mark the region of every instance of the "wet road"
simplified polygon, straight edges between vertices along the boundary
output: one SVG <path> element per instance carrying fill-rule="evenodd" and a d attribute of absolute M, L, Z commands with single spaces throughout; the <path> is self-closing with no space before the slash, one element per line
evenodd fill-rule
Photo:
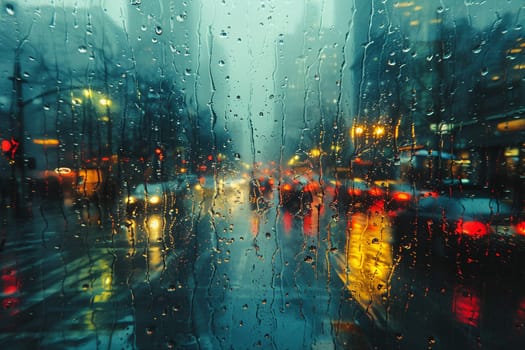
<path fill-rule="evenodd" d="M 73 208 L 50 203 L 35 205 L 31 219 L 16 222 L 5 209 L 2 213 L 1 289 L 0 340 L 3 349 L 54 349 L 58 348 L 103 349 L 373 349 L 435 349 L 520 348 L 525 339 L 525 283 L 504 275 L 459 274 L 460 269 L 437 263 L 421 263 L 409 252 L 400 255 L 392 242 L 390 220 L 379 208 L 354 213 L 342 213 L 318 202 L 310 214 L 298 216 L 278 208 L 278 197 L 269 198 L 270 207 L 262 211 L 251 210 L 245 190 L 236 189 L 219 193 L 194 194 L 174 210 L 152 212 L 129 219 L 118 206 L 106 209 L 93 206 Z"/>

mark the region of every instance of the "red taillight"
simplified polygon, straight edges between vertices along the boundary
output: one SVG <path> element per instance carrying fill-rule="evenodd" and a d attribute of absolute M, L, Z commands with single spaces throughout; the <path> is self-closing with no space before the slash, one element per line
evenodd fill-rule
<path fill-rule="evenodd" d="M 349 188 L 347 191 L 349 195 L 354 196 L 360 196 L 362 193 L 361 189 L 355 188 Z"/>
<path fill-rule="evenodd" d="M 293 187 L 289 184 L 285 184 L 282 186 L 282 190 L 286 191 L 290 191 L 292 188 Z"/>
<path fill-rule="evenodd" d="M 403 192 L 395 192 L 394 194 L 393 192 L 392 198 L 397 201 L 408 201 L 411 199 L 411 195 L 409 193 Z"/>
<path fill-rule="evenodd" d="M 525 235 L 525 221 L 520 221 L 522 222 L 518 222 L 515 226 L 516 233 L 520 235 Z"/>
<path fill-rule="evenodd" d="M 454 231 L 458 234 L 465 234 L 471 236 L 483 236 L 489 233 L 488 226 L 482 222 L 476 221 L 467 221 L 459 220 L 456 225 L 456 230 Z"/>
<path fill-rule="evenodd" d="M 383 193 L 383 192 L 380 188 L 376 187 L 372 187 L 371 189 L 370 187 L 369 193 L 372 197 L 373 196 L 377 197 L 382 195 Z"/>

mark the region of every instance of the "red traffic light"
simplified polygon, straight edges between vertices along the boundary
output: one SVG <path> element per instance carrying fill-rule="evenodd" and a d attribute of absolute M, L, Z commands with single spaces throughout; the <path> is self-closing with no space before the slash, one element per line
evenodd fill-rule
<path fill-rule="evenodd" d="M 4 154 L 12 159 L 14 159 L 14 157 L 19 146 L 19 142 L 17 141 L 13 138 L 9 139 L 11 140 L 3 139 L 1 142 L 1 147 L 2 151 Z"/>
<path fill-rule="evenodd" d="M 155 154 L 158 156 L 159 160 L 163 160 L 164 156 L 162 148 L 158 147 L 156 147 L 155 150 Z"/>

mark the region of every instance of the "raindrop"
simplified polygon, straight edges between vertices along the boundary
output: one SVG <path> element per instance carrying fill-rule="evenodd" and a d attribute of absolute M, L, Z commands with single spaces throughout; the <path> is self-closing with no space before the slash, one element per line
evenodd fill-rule
<path fill-rule="evenodd" d="M 185 71 L 185 75 L 187 76 L 191 75 L 192 71 L 191 68 L 186 68 Z"/>
<path fill-rule="evenodd" d="M 472 49 L 472 51 L 475 55 L 476 54 L 477 54 L 481 52 L 481 45 L 479 45 L 475 47 Z"/>
<path fill-rule="evenodd" d="M 444 11 L 444 7 L 443 6 L 439 6 L 437 9 L 437 13 L 443 13 Z"/>
<path fill-rule="evenodd" d="M 155 28 L 155 32 L 157 35 L 161 35 L 163 32 L 162 27 L 158 25 Z"/>
<path fill-rule="evenodd" d="M 147 29 L 146 25 L 142 25 L 141 28 L 142 31 L 146 31 Z"/>
<path fill-rule="evenodd" d="M 306 258 L 305 256 L 304 262 L 309 263 L 313 263 L 313 258 L 311 256 L 307 256 Z"/>
<path fill-rule="evenodd" d="M 228 36 L 227 32 L 223 30 L 221 30 L 220 35 L 221 38 L 227 38 Z"/>
<path fill-rule="evenodd" d="M 47 104 L 43 106 L 43 109 L 47 111 L 49 111 L 51 109 L 49 105 L 48 106 Z"/>
<path fill-rule="evenodd" d="M 7 4 L 6 6 L 6 10 L 7 14 L 12 16 L 16 13 L 15 12 L 14 8 L 12 4 Z"/>
<path fill-rule="evenodd" d="M 152 43 L 156 44 L 158 41 L 158 39 L 156 38 L 152 38 Z"/>
<path fill-rule="evenodd" d="M 146 334 L 148 335 L 152 335 L 154 332 L 153 328 L 149 327 L 147 328 L 146 329 Z"/>
<path fill-rule="evenodd" d="M 176 18 L 177 21 L 180 22 L 184 22 L 185 20 L 185 15 L 177 15 Z"/>
<path fill-rule="evenodd" d="M 235 155 L 234 156 L 236 160 L 240 160 L 241 158 L 240 153 L 235 153 Z"/>
<path fill-rule="evenodd" d="M 271 238 L 271 233 L 269 232 L 266 233 L 266 238 L 269 239 Z"/>
<path fill-rule="evenodd" d="M 78 47 L 78 52 L 82 53 L 86 53 L 87 51 L 87 47 L 83 45 L 82 45 Z"/>
<path fill-rule="evenodd" d="M 221 67 L 225 65 L 225 61 L 223 60 L 219 60 L 218 64 L 219 62 L 219 66 L 221 66 Z"/>

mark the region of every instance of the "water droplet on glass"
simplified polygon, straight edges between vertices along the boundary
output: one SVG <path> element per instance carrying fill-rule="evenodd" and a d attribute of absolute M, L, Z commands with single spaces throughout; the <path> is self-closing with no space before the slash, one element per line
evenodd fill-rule
<path fill-rule="evenodd" d="M 225 65 L 225 61 L 223 60 L 219 60 L 218 64 L 219 62 L 219 66 L 224 66 Z"/>
<path fill-rule="evenodd" d="M 11 16 L 15 14 L 15 12 L 14 8 L 12 4 L 7 4 L 6 7 L 6 13 Z"/>
<path fill-rule="evenodd" d="M 180 22 L 184 22 L 185 18 L 185 16 L 183 15 L 177 15 L 176 18 L 177 21 Z"/>
<path fill-rule="evenodd" d="M 269 232 L 266 233 L 266 238 L 269 239 L 271 238 L 271 233 Z"/>
<path fill-rule="evenodd" d="M 155 28 L 155 32 L 157 35 L 161 35 L 163 31 L 161 26 L 156 26 Z"/>
<path fill-rule="evenodd" d="M 481 75 L 483 76 L 487 76 L 489 72 L 487 67 L 483 67 L 481 71 Z"/>
<path fill-rule="evenodd" d="M 220 35 L 221 38 L 227 38 L 228 36 L 227 32 L 223 30 L 221 30 Z"/>
<path fill-rule="evenodd" d="M 142 25 L 141 28 L 142 31 L 146 31 L 147 29 L 146 25 Z"/>
<path fill-rule="evenodd" d="M 481 46 L 479 45 L 475 47 L 472 49 L 472 52 L 475 54 L 477 54 L 481 52 Z"/>
<path fill-rule="evenodd" d="M 43 106 L 43 109 L 47 111 L 51 110 L 50 109 L 50 106 L 46 104 L 46 105 Z"/>
<path fill-rule="evenodd" d="M 82 53 L 86 53 L 87 51 L 87 47 L 83 45 L 82 45 L 78 47 L 78 52 Z"/>

